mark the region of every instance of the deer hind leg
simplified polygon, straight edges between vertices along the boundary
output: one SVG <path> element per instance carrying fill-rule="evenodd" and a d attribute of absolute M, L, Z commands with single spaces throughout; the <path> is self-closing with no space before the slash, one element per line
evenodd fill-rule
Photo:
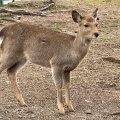
<path fill-rule="evenodd" d="M 65 100 L 66 104 L 68 107 L 70 111 L 70 112 L 74 112 L 74 109 L 72 103 L 70 99 L 70 93 L 69 89 L 70 83 L 70 72 L 68 70 L 66 73 L 65 71 L 63 75 L 63 79 L 65 86 Z"/>
<path fill-rule="evenodd" d="M 63 83 L 62 76 L 62 70 L 56 67 L 52 67 L 52 75 L 55 82 L 55 83 L 57 90 L 57 106 L 59 110 L 59 113 L 64 114 L 65 112 L 62 101 L 62 87 Z"/>
<path fill-rule="evenodd" d="M 16 74 L 19 69 L 26 63 L 26 58 L 22 58 L 22 59 L 9 68 L 7 70 L 8 76 L 10 80 L 12 85 L 13 85 L 15 95 L 17 99 L 20 103 L 22 106 L 26 106 L 26 103 L 25 103 L 21 93 L 18 85 L 16 79 Z"/>
<path fill-rule="evenodd" d="M 15 61 L 10 59 L 10 57 L 6 56 L 2 56 L 0 60 L 0 73 L 4 70 L 8 68 L 16 63 L 16 59 Z"/>

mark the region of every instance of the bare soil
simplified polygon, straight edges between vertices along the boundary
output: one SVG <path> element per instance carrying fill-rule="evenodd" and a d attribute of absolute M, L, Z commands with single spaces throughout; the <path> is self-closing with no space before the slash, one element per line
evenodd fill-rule
<path fill-rule="evenodd" d="M 75 1 L 68 0 L 64 1 L 58 0 L 56 4 L 57 7 L 51 9 L 54 10 L 69 10 L 76 9 L 83 14 L 86 12 L 91 12 L 97 7 L 99 7 L 99 25 L 100 37 L 92 42 L 90 49 L 87 55 L 79 66 L 72 72 L 71 77 L 71 98 L 74 106 L 75 112 L 69 112 L 65 105 L 66 115 L 60 115 L 57 110 L 56 103 L 56 90 L 49 69 L 44 69 L 40 66 L 31 63 L 27 63 L 27 65 L 19 72 L 18 76 L 18 82 L 24 98 L 29 107 L 21 107 L 17 101 L 14 95 L 12 85 L 8 79 L 6 71 L 3 71 L 0 76 L 0 120 L 120 120 L 120 2 L 118 1 L 105 0 L 101 2 L 100 1 L 94 2 L 90 1 L 74 0 Z M 47 27 L 64 32 L 71 33 L 75 33 L 77 30 L 77 24 L 73 22 L 71 16 L 71 12 L 66 12 L 50 13 L 50 10 L 44 11 L 49 13 L 48 17 L 32 16 L 21 16 L 21 22 L 32 22 L 36 24 L 42 24 Z M 32 2 L 26 9 L 34 10 L 39 8 L 41 6 L 34 6 Z M 15 21 L 6 21 L 2 19 L 1 28 L 8 24 L 10 24 Z M 17 16 L 13 15 L 12 18 L 16 18 Z M 6 14 L 1 14 L 2 16 Z M 7 6 L 4 8 L 8 8 Z"/>

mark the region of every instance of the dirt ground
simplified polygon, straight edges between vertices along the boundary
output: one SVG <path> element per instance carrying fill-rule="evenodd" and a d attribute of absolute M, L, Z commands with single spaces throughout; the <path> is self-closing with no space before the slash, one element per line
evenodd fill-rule
<path fill-rule="evenodd" d="M 37 65 L 31 63 L 27 63 L 25 67 L 19 72 L 18 76 L 18 82 L 24 98 L 29 107 L 21 107 L 14 96 L 13 89 L 5 71 L 2 72 L 0 76 L 0 120 L 120 120 L 120 1 L 115 1 L 108 0 L 93 2 L 90 0 L 89 2 L 84 0 L 64 0 L 58 0 L 56 4 L 57 7 L 51 9 L 55 11 L 64 10 L 66 11 L 62 12 L 55 12 L 51 13 L 50 10 L 44 12 L 49 13 L 47 17 L 35 16 L 21 16 L 21 21 L 28 22 L 32 22 L 36 24 L 42 24 L 47 27 L 64 32 L 70 33 L 74 33 L 77 29 L 77 24 L 72 21 L 71 16 L 71 12 L 66 10 L 76 9 L 82 14 L 86 12 L 91 12 L 97 7 L 99 7 L 99 25 L 100 37 L 92 42 L 91 46 L 87 55 L 82 62 L 71 74 L 71 97 L 75 111 L 76 112 L 69 112 L 66 106 L 65 107 L 66 112 L 65 115 L 59 115 L 56 105 L 56 90 L 49 69 L 44 69 Z M 8 24 L 14 23 L 12 21 L 6 20 L 1 17 L 8 15 L 1 13 L 0 24 L 1 28 Z M 25 9 L 36 10 L 40 8 L 38 2 L 35 2 L 35 5 L 29 4 L 30 6 L 23 8 Z M 19 17 L 17 15 L 13 15 L 13 18 Z M 10 9 L 18 9 L 13 7 Z"/>

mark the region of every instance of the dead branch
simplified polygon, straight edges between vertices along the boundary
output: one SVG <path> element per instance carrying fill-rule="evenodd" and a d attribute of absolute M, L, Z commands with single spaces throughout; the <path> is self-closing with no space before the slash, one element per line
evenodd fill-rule
<path fill-rule="evenodd" d="M 0 20 L 13 22 L 15 22 L 17 21 L 11 18 L 1 18 Z"/>
<path fill-rule="evenodd" d="M 0 9 L 0 13 L 9 13 L 19 15 L 26 15 L 39 16 L 47 16 L 41 12 L 34 12 L 22 10 L 16 10 L 14 11 L 12 10 Z"/>
<path fill-rule="evenodd" d="M 55 5 L 55 3 L 53 3 L 49 4 L 49 5 L 44 7 L 40 9 L 39 10 L 39 11 L 43 11 L 46 10 Z"/>

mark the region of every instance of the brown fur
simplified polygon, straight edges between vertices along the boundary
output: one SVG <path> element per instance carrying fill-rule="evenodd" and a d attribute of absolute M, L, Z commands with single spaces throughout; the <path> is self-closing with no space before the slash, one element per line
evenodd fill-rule
<path fill-rule="evenodd" d="M 0 37 L 4 39 L 1 46 L 2 52 L 0 63 L 0 72 L 1 72 L 5 69 L 7 69 L 8 75 L 11 82 L 13 84 L 14 90 L 16 97 L 21 104 L 22 105 L 26 105 L 22 96 L 19 89 L 18 85 L 16 81 L 16 74 L 17 72 L 27 61 L 28 60 L 36 64 L 46 67 L 50 67 L 52 71 L 52 75 L 56 85 L 57 89 L 57 105 L 60 113 L 65 113 L 62 101 L 62 86 L 64 81 L 65 87 L 65 100 L 68 107 L 70 111 L 74 111 L 72 104 L 70 100 L 69 83 L 70 85 L 70 71 L 77 67 L 77 66 L 87 53 L 92 38 L 95 38 L 99 36 L 97 28 L 95 25 L 96 23 L 97 25 L 96 18 L 92 17 L 98 15 L 91 15 L 81 16 L 78 12 L 74 11 L 72 11 L 72 16 L 74 21 L 78 23 L 79 25 L 78 33 L 76 37 L 74 36 L 52 30 L 44 27 L 40 25 L 35 25 L 23 23 L 18 23 L 10 25 L 2 29 L 0 33 Z M 95 11 L 92 13 L 97 14 L 97 9 L 95 13 Z M 89 24 L 89 26 L 85 26 L 85 24 Z"/>
<path fill-rule="evenodd" d="M 94 22 L 94 19 L 91 17 L 90 16 L 87 20 L 87 22 Z"/>

